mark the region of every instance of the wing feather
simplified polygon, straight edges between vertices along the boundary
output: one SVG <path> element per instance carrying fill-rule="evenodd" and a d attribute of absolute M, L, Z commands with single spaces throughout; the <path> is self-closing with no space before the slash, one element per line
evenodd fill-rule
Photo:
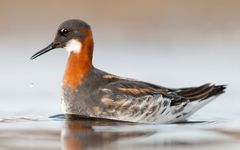
<path fill-rule="evenodd" d="M 138 121 L 140 120 L 146 122 L 153 122 L 159 119 L 170 119 L 165 122 L 175 118 L 180 115 L 183 108 L 190 101 L 186 99 L 173 93 L 167 93 L 165 89 L 161 90 L 160 88 L 153 87 L 150 85 L 142 83 L 144 82 L 133 81 L 129 81 L 123 80 L 125 81 L 120 81 L 112 82 L 108 84 L 103 88 L 99 89 L 100 91 L 98 95 L 100 95 L 99 99 L 100 98 L 103 108 L 104 115 L 113 116 L 116 118 L 119 116 L 124 120 L 129 119 L 134 119 L 130 121 Z M 167 115 L 169 117 L 163 117 Z"/>

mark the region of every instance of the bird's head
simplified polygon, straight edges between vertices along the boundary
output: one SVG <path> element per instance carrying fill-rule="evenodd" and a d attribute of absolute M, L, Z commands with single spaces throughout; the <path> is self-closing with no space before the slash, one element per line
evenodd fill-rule
<path fill-rule="evenodd" d="M 87 42 L 92 42 L 92 34 L 90 26 L 85 22 L 81 20 L 75 19 L 70 19 L 72 20 L 67 20 L 62 23 L 59 27 L 57 33 L 56 33 L 54 41 L 49 45 L 45 48 L 41 50 L 32 56 L 31 59 L 34 59 L 39 56 L 47 52 L 57 48 L 65 48 L 67 51 L 72 52 L 80 52 L 83 46 L 86 45 Z"/>

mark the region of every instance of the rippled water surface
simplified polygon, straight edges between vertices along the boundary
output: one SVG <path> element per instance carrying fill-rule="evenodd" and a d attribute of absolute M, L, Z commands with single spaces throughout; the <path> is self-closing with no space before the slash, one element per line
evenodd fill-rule
<path fill-rule="evenodd" d="M 240 120 L 235 120 L 214 118 L 202 120 L 197 116 L 193 117 L 188 121 L 183 123 L 175 124 L 154 125 L 138 124 L 123 122 L 119 122 L 107 120 L 93 119 L 84 119 L 73 117 L 68 117 L 61 115 L 56 115 L 49 117 L 9 117 L 0 119 L 0 148 L 8 150 L 23 149 L 47 149 L 51 150 L 58 149 L 70 150 L 85 149 L 163 149 L 177 149 L 175 150 L 188 149 L 194 150 L 203 149 L 226 149 L 230 150 L 240 147 Z"/>

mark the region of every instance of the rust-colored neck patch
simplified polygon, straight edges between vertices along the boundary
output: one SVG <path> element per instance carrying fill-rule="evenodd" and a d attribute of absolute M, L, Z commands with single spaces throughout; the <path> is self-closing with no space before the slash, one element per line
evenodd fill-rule
<path fill-rule="evenodd" d="M 70 87 L 74 92 L 80 84 L 81 86 L 81 84 L 83 80 L 93 67 L 92 64 L 93 46 L 93 40 L 91 31 L 89 29 L 85 31 L 86 33 L 86 37 L 82 42 L 82 47 L 80 52 L 72 51 L 69 56 L 67 65 L 65 71 L 64 75 L 63 84 L 64 88 L 66 86 Z"/>

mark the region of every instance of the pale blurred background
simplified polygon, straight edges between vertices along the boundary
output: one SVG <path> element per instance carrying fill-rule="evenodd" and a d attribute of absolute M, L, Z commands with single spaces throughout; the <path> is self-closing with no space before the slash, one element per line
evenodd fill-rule
<path fill-rule="evenodd" d="M 220 97 L 199 112 L 220 117 L 224 114 L 232 114 L 239 117 L 240 98 L 239 94 L 240 78 L 240 0 L 138 0 L 70 0 L 65 1 L 55 0 L 43 0 L 39 1 L 25 0 L 0 0 L 0 66 L 1 70 L 0 77 L 0 116 L 51 115 L 60 113 L 61 81 L 67 58 L 67 53 L 62 49 L 58 49 L 40 57 L 34 61 L 30 61 L 30 56 L 50 43 L 53 39 L 58 25 L 66 19 L 77 18 L 84 20 L 91 25 L 95 39 L 95 46 L 94 63 L 96 67 L 115 74 L 138 79 L 169 87 L 178 87 L 195 86 L 210 82 L 218 84 L 229 84 L 226 94 Z"/>

